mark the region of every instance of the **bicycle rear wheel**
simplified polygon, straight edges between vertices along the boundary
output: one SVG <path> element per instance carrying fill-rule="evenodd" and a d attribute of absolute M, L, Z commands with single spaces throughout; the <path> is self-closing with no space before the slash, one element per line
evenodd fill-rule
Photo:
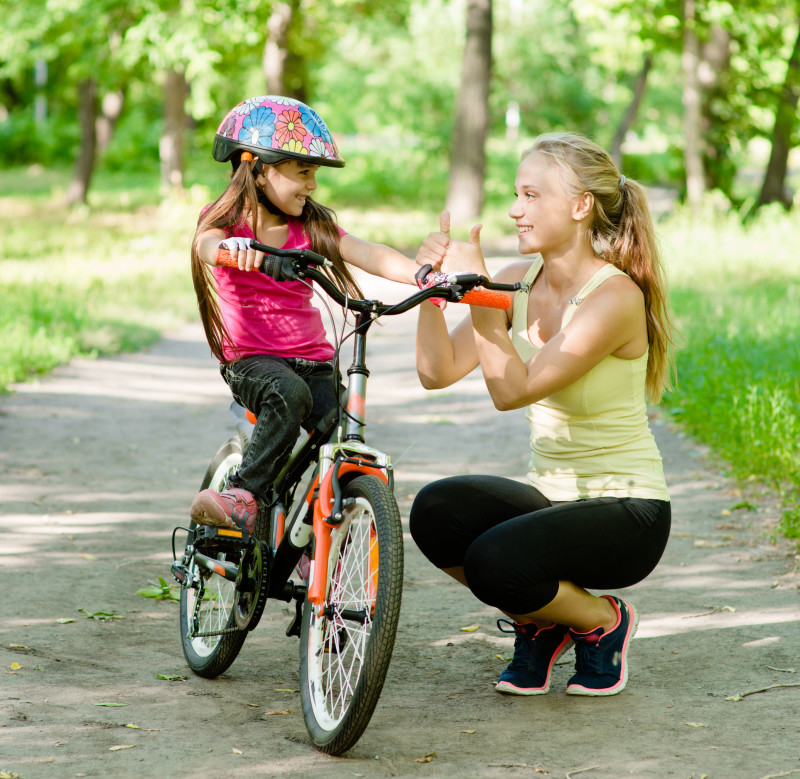
<path fill-rule="evenodd" d="M 180 594 L 180 629 L 183 652 L 189 666 L 198 675 L 207 678 L 214 678 L 224 672 L 236 658 L 247 636 L 247 631 L 238 629 L 234 618 L 235 583 L 196 565 L 192 558 L 187 573 L 196 586 L 182 588 Z M 227 440 L 212 459 L 204 478 L 200 490 L 210 488 L 219 491 L 223 489 L 228 476 L 242 462 L 242 447 L 238 434 Z M 241 558 L 241 549 L 217 552 L 217 559 L 238 564 Z M 192 522 L 191 531 L 197 526 Z"/>
<path fill-rule="evenodd" d="M 333 542 L 337 550 L 329 571 L 331 579 L 328 597 L 323 612 L 317 615 L 308 600 L 304 607 L 300 658 L 301 698 L 306 726 L 314 746 L 327 754 L 339 755 L 351 748 L 364 732 L 377 704 L 390 662 L 401 606 L 403 567 L 403 538 L 399 512 L 391 490 L 384 482 L 373 476 L 358 476 L 344 488 L 344 519 Z"/>

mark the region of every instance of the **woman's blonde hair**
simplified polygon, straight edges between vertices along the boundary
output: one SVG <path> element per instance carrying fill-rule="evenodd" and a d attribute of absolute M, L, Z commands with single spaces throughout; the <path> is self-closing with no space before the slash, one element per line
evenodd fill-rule
<path fill-rule="evenodd" d="M 241 162 L 241 153 L 234 160 L 230 183 L 220 197 L 201 213 L 192 244 L 191 257 L 192 276 L 201 319 L 209 345 L 214 356 L 222 363 L 231 362 L 225 357 L 223 348 L 226 344 L 236 353 L 236 345 L 231 342 L 224 324 L 216 294 L 212 268 L 199 258 L 196 239 L 204 232 L 214 228 L 221 229 L 229 235 L 235 227 L 245 223 L 251 214 L 253 235 L 258 235 L 258 210 L 259 194 L 252 171 L 256 161 Z M 341 275 L 324 270 L 342 290 L 355 297 L 363 297 L 359 287 L 346 265 L 339 249 L 340 236 L 334 212 L 309 197 L 299 218 L 308 237 L 311 250 L 329 259 Z M 267 208 L 275 208 L 266 200 Z"/>
<path fill-rule="evenodd" d="M 639 183 L 622 175 L 607 152 L 588 138 L 575 133 L 550 133 L 537 138 L 532 147 L 523 153 L 523 160 L 534 153 L 546 156 L 563 171 L 566 189 L 576 197 L 588 191 L 594 198 L 593 218 L 588 237 L 595 255 L 613 264 L 632 278 L 644 294 L 649 350 L 646 383 L 648 397 L 654 403 L 659 401 L 664 391 L 671 389 L 674 370 L 672 348 L 674 341 L 667 300 L 667 287 L 646 192 Z"/>

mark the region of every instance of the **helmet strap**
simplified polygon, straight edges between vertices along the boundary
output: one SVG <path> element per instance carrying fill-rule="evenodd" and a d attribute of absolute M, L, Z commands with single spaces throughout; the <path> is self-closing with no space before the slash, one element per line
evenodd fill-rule
<path fill-rule="evenodd" d="M 273 215 L 286 217 L 289 216 L 272 203 L 261 189 L 257 187 L 257 196 L 258 202 L 266 208 Z"/>

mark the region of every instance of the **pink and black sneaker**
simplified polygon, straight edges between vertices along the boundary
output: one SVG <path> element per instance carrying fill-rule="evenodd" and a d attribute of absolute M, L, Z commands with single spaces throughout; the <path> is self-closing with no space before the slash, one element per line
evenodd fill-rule
<path fill-rule="evenodd" d="M 250 492 L 239 488 L 231 488 L 219 492 L 209 489 L 199 492 L 194 499 L 190 512 L 192 520 L 198 524 L 234 528 L 247 531 L 252 534 L 256 519 L 258 510 L 256 499 Z"/>
<path fill-rule="evenodd" d="M 520 624 L 503 619 L 497 621 L 498 628 L 503 632 L 516 634 L 513 659 L 510 664 L 501 674 L 494 689 L 501 693 L 525 696 L 543 694 L 549 692 L 551 672 L 557 660 L 571 647 L 573 642 L 566 627 L 558 624 L 537 628 L 536 624 Z M 504 628 L 503 623 L 510 625 L 511 629 Z"/>
<path fill-rule="evenodd" d="M 625 687 L 628 675 L 627 654 L 630 640 L 635 633 L 638 623 L 638 614 L 633 606 L 613 596 L 604 595 L 612 604 L 617 612 L 618 618 L 614 627 L 606 633 L 601 626 L 587 633 L 577 633 L 570 629 L 568 632 L 575 644 L 576 662 L 576 672 L 569 680 L 566 692 L 570 695 L 597 696 L 608 696 L 617 694 Z"/>

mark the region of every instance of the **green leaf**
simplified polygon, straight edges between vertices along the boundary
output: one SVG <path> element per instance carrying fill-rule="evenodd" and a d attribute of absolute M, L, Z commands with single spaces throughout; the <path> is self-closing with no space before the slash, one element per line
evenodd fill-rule
<path fill-rule="evenodd" d="M 138 590 L 137 593 L 141 596 L 158 600 L 180 601 L 180 597 L 167 583 L 163 577 L 159 577 L 158 585 L 154 582 L 150 582 L 151 587 Z"/>
<path fill-rule="evenodd" d="M 101 621 L 108 621 L 114 619 L 125 619 L 125 617 L 114 612 L 99 611 L 92 613 L 88 613 L 84 608 L 79 608 L 78 611 L 84 614 L 86 618 Z"/>

